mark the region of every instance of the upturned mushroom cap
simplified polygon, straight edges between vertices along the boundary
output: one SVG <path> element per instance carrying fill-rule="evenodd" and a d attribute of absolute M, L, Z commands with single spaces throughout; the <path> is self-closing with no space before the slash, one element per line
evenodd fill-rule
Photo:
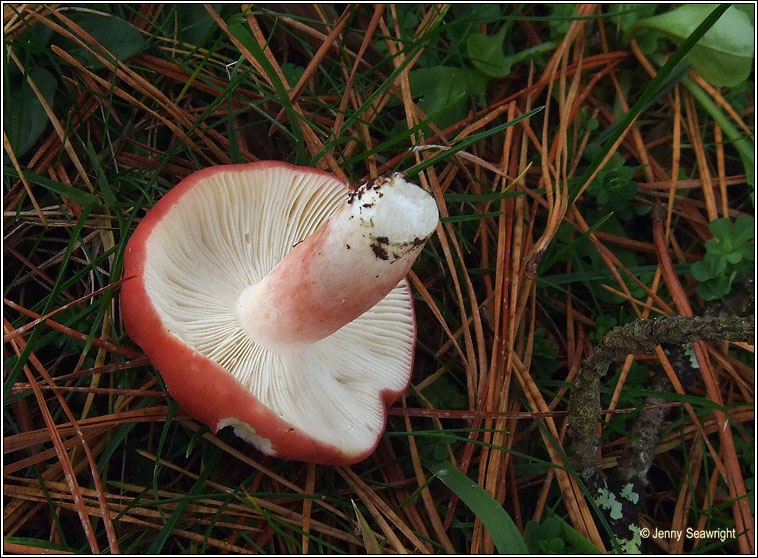
<path fill-rule="evenodd" d="M 121 307 L 126 330 L 161 373 L 170 392 L 188 413 L 210 426 L 214 432 L 226 426 L 268 455 L 321 463 L 350 464 L 372 453 L 385 427 L 387 405 L 399 397 L 410 380 L 416 333 L 411 295 L 405 274 L 439 220 L 433 198 L 396 174 L 351 190 L 328 172 L 276 162 L 211 167 L 192 174 L 164 196 L 144 217 L 129 241 L 125 255 Z"/>

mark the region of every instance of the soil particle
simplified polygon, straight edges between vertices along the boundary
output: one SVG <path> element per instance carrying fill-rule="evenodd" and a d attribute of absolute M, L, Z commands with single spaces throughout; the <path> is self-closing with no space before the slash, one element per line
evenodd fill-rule
<path fill-rule="evenodd" d="M 383 196 L 380 190 L 384 184 L 385 184 L 391 179 L 386 176 L 381 176 L 375 179 L 371 179 L 360 185 L 355 189 L 348 192 L 347 204 L 351 204 L 356 200 L 360 201 L 364 193 L 372 190 L 376 191 L 379 197 Z M 370 205 L 366 204 L 362 207 L 370 207 Z"/>
<path fill-rule="evenodd" d="M 371 244 L 371 248 L 377 258 L 383 260 L 388 260 L 388 255 L 387 250 L 379 244 Z"/>

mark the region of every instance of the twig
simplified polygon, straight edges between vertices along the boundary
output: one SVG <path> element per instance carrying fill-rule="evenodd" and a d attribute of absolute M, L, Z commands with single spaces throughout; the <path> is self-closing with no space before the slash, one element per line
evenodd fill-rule
<path fill-rule="evenodd" d="M 711 343 L 720 343 L 724 341 L 750 341 L 754 336 L 754 318 L 726 318 L 670 316 L 656 319 L 643 319 L 615 328 L 605 335 L 579 371 L 569 402 L 569 438 L 568 453 L 579 473 L 585 479 L 591 478 L 597 470 L 597 451 L 599 440 L 595 428 L 601 411 L 598 397 L 600 380 L 606 373 L 611 363 L 628 354 L 651 353 L 657 345 L 669 343 L 681 345 L 700 340 Z"/>

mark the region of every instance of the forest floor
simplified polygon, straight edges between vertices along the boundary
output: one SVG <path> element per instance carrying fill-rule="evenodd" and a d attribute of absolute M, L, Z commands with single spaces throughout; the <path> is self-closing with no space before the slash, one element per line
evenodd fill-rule
<path fill-rule="evenodd" d="M 211 6 L 147 4 L 60 5 L 4 4 L 4 299 L 3 532 L 5 552 L 162 553 L 583 553 L 611 551 L 754 553 L 754 282 L 754 96 L 752 58 L 738 45 L 744 25 L 754 39 L 753 22 L 742 8 L 730 8 L 683 62 L 678 62 L 705 30 L 704 16 L 680 11 L 666 21 L 647 18 L 674 11 L 669 5 L 409 4 Z M 206 166 L 274 159 L 325 170 L 350 183 L 401 170 L 435 197 L 442 222 L 409 274 L 419 334 L 413 376 L 406 394 L 388 410 L 387 429 L 374 455 L 348 468 L 266 458 L 226 429 L 214 434 L 172 401 L 158 372 L 125 333 L 118 301 L 125 245 L 138 222 L 162 195 L 191 173 Z M 612 328 L 668 316 L 718 318 L 745 331 L 735 337 L 703 331 L 614 356 L 597 384 L 575 382 L 586 360 Z M 712 47 L 726 27 L 732 51 Z"/>

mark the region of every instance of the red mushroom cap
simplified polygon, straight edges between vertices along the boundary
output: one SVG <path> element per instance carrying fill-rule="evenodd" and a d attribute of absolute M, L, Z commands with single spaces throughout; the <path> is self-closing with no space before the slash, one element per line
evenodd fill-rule
<path fill-rule="evenodd" d="M 355 295 L 366 298 L 371 306 L 356 318 L 347 315 L 345 325 L 317 340 L 269 346 L 251 339 L 238 311 L 242 291 L 266 278 L 276 268 L 291 270 L 303 260 L 292 248 L 307 239 L 300 252 L 327 250 L 315 232 L 344 206 L 349 187 L 333 176 L 320 170 L 273 162 L 212 167 L 192 174 L 166 194 L 144 217 L 129 240 L 124 258 L 124 282 L 121 292 L 121 311 L 127 332 L 159 370 L 173 396 L 187 412 L 216 431 L 226 426 L 268 455 L 319 463 L 351 464 L 371 455 L 385 427 L 387 406 L 396 400 L 409 384 L 413 360 L 416 329 L 410 289 L 404 276 L 423 242 L 418 242 L 391 272 L 398 274 L 391 289 Z M 276 282 L 276 289 L 291 288 L 283 282 L 311 284 L 311 268 L 286 274 Z M 265 315 L 266 300 L 259 297 L 244 319 L 255 319 L 258 306 Z M 426 239 L 436 227 L 436 220 L 422 240 Z M 361 274 L 362 264 L 350 264 Z M 349 299 L 344 306 L 355 310 Z M 282 303 L 271 303 L 275 311 Z"/>

